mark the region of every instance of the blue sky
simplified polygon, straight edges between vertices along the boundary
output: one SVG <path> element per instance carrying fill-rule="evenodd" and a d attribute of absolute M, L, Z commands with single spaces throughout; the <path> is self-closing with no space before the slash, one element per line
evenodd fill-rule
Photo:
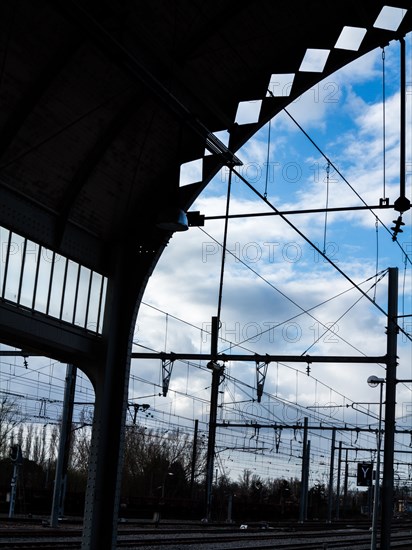
<path fill-rule="evenodd" d="M 385 317 L 286 223 L 277 216 L 231 219 L 228 226 L 228 251 L 225 266 L 221 315 L 223 339 L 219 349 L 231 349 L 234 354 L 245 352 L 234 344 L 250 338 L 243 346 L 251 352 L 298 355 L 305 352 L 322 355 L 385 354 Z M 287 109 L 367 204 L 376 206 L 384 195 L 383 160 L 382 50 L 376 50 L 321 82 Z M 138 323 L 137 343 L 160 351 L 191 352 L 209 351 L 210 338 L 171 316 L 206 330 L 217 308 L 224 221 L 210 219 L 203 228 L 174 235 L 147 288 Z M 228 380 L 223 383 L 220 406 L 222 420 L 257 419 L 270 422 L 294 419 L 299 422 L 308 414 L 312 422 L 352 422 L 364 425 L 376 422 L 377 405 L 364 405 L 366 411 L 355 413 L 352 402 L 377 402 L 379 393 L 368 388 L 366 380 L 370 374 L 384 375 L 383 366 L 314 364 L 308 377 L 305 364 L 269 365 L 262 405 L 255 403 L 255 363 L 227 365 Z M 411 313 L 411 263 L 405 266 L 405 255 L 371 211 L 328 213 L 325 229 L 325 214 L 292 215 L 288 218 L 311 241 L 318 244 L 348 277 L 363 288 L 381 309 L 387 310 L 387 276 L 378 282 L 374 274 L 389 267 L 399 267 L 400 314 Z M 238 170 L 280 211 L 326 207 L 326 160 L 284 112 L 271 121 L 269 172 L 266 185 L 268 126 L 264 128 L 237 153 L 244 165 Z M 399 44 L 393 41 L 385 50 L 386 107 L 385 194 L 391 205 L 399 195 Z M 176 361 L 167 398 L 156 397 L 154 407 L 162 415 L 174 414 L 187 418 L 207 418 L 207 404 L 184 397 L 187 392 L 207 401 L 211 375 L 206 371 Z M 246 466 L 263 475 L 289 475 L 295 466 L 299 472 L 299 445 L 291 433 L 282 435 L 283 455 L 274 464 L 268 431 L 260 430 L 261 447 L 233 458 L 235 451 L 220 450 L 221 466 L 234 477 Z M 225 214 L 228 173 L 223 169 L 208 186 L 192 208 L 208 216 Z M 235 176 L 232 180 L 230 214 L 268 212 L 269 208 Z M 331 167 L 329 178 L 329 207 L 361 206 L 362 202 Z M 411 379 L 411 341 L 399 336 L 399 377 Z M 243 430 L 239 438 L 228 433 L 218 433 L 218 448 L 243 447 L 242 437 L 253 447 L 257 438 Z M 407 95 L 407 135 L 407 196 L 411 195 L 411 95 Z M 404 233 L 398 239 L 404 251 L 412 255 L 411 212 L 404 214 Z M 160 365 L 134 364 L 141 377 L 159 384 Z M 398 386 L 398 416 L 410 413 L 411 396 L 409 388 Z M 392 209 L 375 212 L 384 225 L 390 228 L 398 213 Z M 331 435 L 311 435 L 317 442 L 314 456 L 320 456 Z M 311 479 L 324 478 L 327 472 L 320 467 Z M 363 444 L 373 446 L 373 437 L 366 435 Z M 409 417 L 400 419 L 400 426 L 411 425 Z M 411 319 L 405 319 L 405 329 L 410 332 Z M 301 312 L 312 307 L 310 316 Z M 169 314 L 155 312 L 150 305 Z M 410 35 L 406 47 L 411 51 Z M 334 330 L 322 334 L 332 325 Z"/>
<path fill-rule="evenodd" d="M 230 219 L 223 286 L 219 350 L 233 353 L 347 355 L 373 355 L 386 353 L 385 316 L 279 216 Z M 287 108 L 293 116 L 367 204 L 376 206 L 383 194 L 382 52 L 379 48 L 324 80 Z M 256 380 L 255 363 L 227 363 L 219 401 L 219 420 L 292 423 L 309 416 L 309 423 L 368 425 L 376 423 L 377 405 L 361 405 L 356 413 L 353 402 L 377 402 L 379 393 L 367 387 L 366 380 L 370 374 L 384 375 L 383 366 L 313 364 L 308 377 L 305 364 L 270 364 L 261 405 L 256 402 Z M 136 327 L 134 352 L 151 350 L 184 353 L 208 353 L 210 349 L 210 320 L 217 312 L 224 221 L 208 220 L 203 229 L 195 228 L 173 236 L 147 286 Z M 302 214 L 287 217 L 302 233 L 328 255 L 340 269 L 386 311 L 388 277 L 376 278 L 376 273 L 391 267 L 399 267 L 400 314 L 412 313 L 411 292 L 412 223 L 411 210 L 404 215 L 405 229 L 398 239 L 403 251 L 370 211 L 332 213 Z M 264 127 L 237 153 L 244 165 L 238 170 L 280 211 L 325 207 L 327 198 L 326 160 L 284 112 L 271 121 L 270 154 L 267 158 L 268 126 Z M 141 414 L 140 422 L 165 431 L 171 426 L 192 431 L 195 418 L 200 420 L 201 432 L 207 429 L 210 372 L 200 363 L 175 362 L 167 398 L 161 396 L 161 370 L 160 361 L 133 361 L 129 400 L 134 403 L 149 403 L 150 415 Z M 272 430 L 219 430 L 217 442 L 219 471 L 236 478 L 245 467 L 264 477 L 300 476 L 301 433 L 283 430 L 281 437 Z M 59 405 L 51 402 L 62 398 L 65 367 L 45 358 L 30 358 L 27 370 L 19 358 L 2 362 L 1 390 L 30 395 L 25 407 L 35 418 L 46 398 L 51 421 L 57 420 Z M 399 195 L 399 44 L 393 41 L 385 50 L 386 108 L 385 195 L 392 204 Z M 223 169 L 210 183 L 191 209 L 208 216 L 225 214 L 228 173 Z M 271 211 L 237 176 L 233 176 L 230 208 L 232 214 Z M 331 167 L 329 178 L 328 205 L 339 207 L 361 205 L 360 199 Z M 311 434 L 314 465 L 310 482 L 325 481 L 330 432 Z M 407 197 L 412 197 L 412 75 L 409 63 L 407 78 Z M 410 428 L 412 408 L 410 386 L 398 385 L 398 426 Z M 412 378 L 411 342 L 399 335 L 399 378 Z M 76 402 L 90 403 L 93 397 L 88 381 L 80 374 Z M 341 433 L 345 443 L 374 447 L 373 435 L 359 437 Z M 392 209 L 375 212 L 389 229 L 398 213 Z M 412 318 L 405 318 L 405 331 L 412 333 Z M 408 58 L 411 59 L 411 35 L 406 38 Z M 410 475 L 406 467 L 400 466 L 403 476 Z M 409 439 L 399 443 L 408 446 Z M 268 159 L 270 170 L 266 180 Z"/>

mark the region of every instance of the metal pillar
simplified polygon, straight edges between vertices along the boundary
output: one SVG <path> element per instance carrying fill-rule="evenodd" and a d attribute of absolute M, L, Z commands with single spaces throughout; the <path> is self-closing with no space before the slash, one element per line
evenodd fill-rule
<path fill-rule="evenodd" d="M 228 523 L 232 523 L 233 522 L 232 518 L 233 504 L 233 494 L 230 493 L 228 496 L 227 518 L 226 522 Z"/>
<path fill-rule="evenodd" d="M 381 537 L 380 546 L 381 550 L 390 550 L 391 542 L 391 528 L 393 512 L 394 452 L 395 421 L 396 391 L 397 349 L 397 341 L 398 327 L 397 323 L 398 307 L 398 268 L 389 268 L 388 296 L 387 337 L 387 358 L 386 381 L 385 412 L 384 462 L 382 484 L 381 515 Z"/>
<path fill-rule="evenodd" d="M 348 506 L 347 505 L 348 485 L 348 476 L 349 472 L 348 467 L 348 451 L 346 448 L 345 455 L 345 466 L 344 483 L 344 487 L 343 492 L 344 490 L 343 497 L 343 512 L 346 519 L 347 516 L 347 510 Z"/>
<path fill-rule="evenodd" d="M 95 406 L 87 487 L 83 528 L 82 550 L 114 550 L 117 546 L 117 534 L 124 446 L 131 352 L 142 282 L 130 261 L 130 251 L 135 246 L 135 242 L 128 242 L 126 238 L 117 249 L 112 265 L 112 276 L 108 279 L 102 337 L 105 339 L 104 355 L 95 358 L 96 362 L 89 371 L 95 392 Z"/>
<path fill-rule="evenodd" d="M 336 514 L 335 516 L 338 521 L 340 518 L 340 490 L 341 474 L 341 470 L 342 448 L 342 441 L 339 441 L 338 452 L 338 466 L 337 479 L 336 500 Z"/>
<path fill-rule="evenodd" d="M 407 92 L 406 75 L 406 46 L 404 36 L 399 39 L 400 43 L 400 58 L 401 62 L 400 71 L 400 194 L 399 198 L 394 201 L 394 209 L 402 214 L 411 208 L 410 200 L 405 196 L 406 190 L 406 96 Z"/>
<path fill-rule="evenodd" d="M 308 504 L 308 493 L 309 481 L 310 459 L 310 452 L 311 442 L 309 439 L 307 443 L 306 456 L 306 463 L 307 465 L 305 475 L 305 485 L 304 506 L 304 520 L 307 520 Z"/>
<path fill-rule="evenodd" d="M 70 449 L 71 435 L 71 426 L 72 422 L 76 377 L 77 370 L 73 365 L 68 364 L 66 370 L 65 389 L 63 405 L 61 428 L 60 432 L 59 447 L 56 468 L 50 524 L 51 527 L 57 527 L 58 523 L 58 517 L 63 514 L 63 507 L 68 461 Z"/>
<path fill-rule="evenodd" d="M 192 500 L 194 497 L 194 483 L 195 471 L 197 456 L 197 446 L 198 430 L 198 426 L 199 422 L 197 418 L 195 421 L 194 432 L 193 446 L 192 455 L 191 474 L 190 485 L 190 493 Z"/>
<path fill-rule="evenodd" d="M 14 515 L 16 498 L 17 492 L 17 488 L 19 473 L 19 469 L 23 461 L 21 449 L 20 445 L 13 445 L 11 459 L 13 463 L 13 471 L 11 483 L 10 500 L 9 509 L 9 513 L 8 517 L 13 519 Z"/>
<path fill-rule="evenodd" d="M 331 523 L 332 519 L 333 501 L 333 483 L 334 461 L 335 447 L 336 433 L 336 429 L 333 427 L 332 434 L 331 450 L 330 467 L 329 481 L 328 498 L 328 510 L 327 523 Z"/>
<path fill-rule="evenodd" d="M 379 504 L 380 470 L 380 464 L 381 444 L 382 434 L 381 430 L 382 420 L 382 410 L 383 388 L 383 382 L 381 382 L 380 386 L 379 419 L 378 425 L 377 444 L 376 472 L 375 479 L 374 494 L 373 505 L 372 528 L 371 546 L 371 550 L 376 550 L 377 546 L 377 532 L 378 516 Z"/>
<path fill-rule="evenodd" d="M 307 483 L 307 473 L 309 466 L 308 458 L 307 454 L 308 434 L 308 417 L 304 417 L 304 422 L 303 444 L 302 453 L 302 460 L 301 481 L 300 494 L 299 517 L 299 522 L 302 523 L 304 522 L 306 514 L 305 504 L 307 501 L 306 496 L 308 488 Z"/>
<path fill-rule="evenodd" d="M 217 412 L 218 398 L 218 389 L 220 384 L 221 376 L 225 367 L 219 365 L 213 358 L 207 365 L 212 370 L 212 380 L 210 406 L 209 429 L 207 455 L 206 478 L 206 520 L 210 522 L 212 513 L 212 492 L 213 478 L 214 461 L 216 430 Z M 212 335 L 211 352 L 212 358 L 217 356 L 218 326 L 218 317 L 212 317 Z"/>

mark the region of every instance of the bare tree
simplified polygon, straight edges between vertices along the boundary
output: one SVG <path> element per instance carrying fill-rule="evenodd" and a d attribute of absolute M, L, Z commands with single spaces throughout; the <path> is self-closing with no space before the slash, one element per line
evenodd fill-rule
<path fill-rule="evenodd" d="M 22 421 L 21 412 L 16 400 L 7 395 L 0 397 L 0 457 L 4 457 L 8 455 L 10 443 L 10 440 L 15 438 L 14 433 L 15 429 Z"/>

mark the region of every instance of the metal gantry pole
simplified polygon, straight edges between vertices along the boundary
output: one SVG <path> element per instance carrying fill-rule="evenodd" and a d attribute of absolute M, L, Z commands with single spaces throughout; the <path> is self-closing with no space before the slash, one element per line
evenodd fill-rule
<path fill-rule="evenodd" d="M 330 467 L 328 497 L 328 512 L 327 523 L 331 523 L 332 519 L 333 501 L 333 484 L 334 462 L 335 447 L 336 433 L 336 429 L 333 427 L 332 434 L 331 450 Z"/>
<path fill-rule="evenodd" d="M 398 307 L 398 268 L 389 268 L 388 295 L 387 336 L 387 358 L 386 381 L 385 412 L 384 462 L 383 469 L 381 511 L 381 533 L 380 550 L 390 550 L 391 540 L 391 530 L 393 511 L 394 451 L 395 422 L 396 390 L 397 350 L 397 341 L 398 327 L 397 323 Z"/>
<path fill-rule="evenodd" d="M 10 500 L 9 509 L 9 513 L 8 517 L 12 518 L 14 517 L 16 497 L 17 495 L 17 487 L 19 475 L 19 470 L 23 462 L 23 459 L 20 445 L 17 444 L 13 446 L 11 459 L 13 463 L 13 471 L 11 483 Z"/>
<path fill-rule="evenodd" d="M 341 471 L 342 449 L 342 441 L 339 441 L 338 452 L 338 466 L 337 479 L 336 500 L 336 519 L 339 520 L 340 518 L 340 491 L 341 475 Z"/>
<path fill-rule="evenodd" d="M 348 449 L 346 449 L 345 452 L 345 470 L 344 479 L 343 500 L 343 512 L 345 519 L 347 516 L 347 506 L 348 486 L 348 476 L 349 472 L 348 467 Z"/>
<path fill-rule="evenodd" d="M 191 497 L 193 500 L 194 496 L 194 484 L 195 472 L 197 456 L 197 450 L 198 428 L 199 421 L 195 418 L 194 435 L 193 443 L 192 458 L 191 472 L 190 487 L 190 491 Z"/>
<path fill-rule="evenodd" d="M 211 391 L 209 424 L 208 441 L 207 454 L 206 477 L 206 520 L 210 521 L 212 514 L 212 494 L 213 478 L 214 461 L 216 430 L 217 412 L 218 400 L 218 391 L 222 374 L 225 367 L 219 365 L 214 358 L 217 357 L 218 325 L 218 317 L 212 317 L 212 336 L 211 351 L 212 359 L 207 365 L 212 371 L 212 380 Z"/>
<path fill-rule="evenodd" d="M 378 521 L 379 499 L 380 473 L 380 462 L 381 444 L 382 434 L 381 430 L 382 420 L 382 410 L 383 388 L 383 382 L 380 382 L 380 391 L 379 414 L 378 428 L 377 441 L 377 448 L 376 469 L 375 480 L 374 493 L 373 506 L 372 529 L 371 546 L 371 550 L 376 550 L 377 540 L 377 527 Z"/>
<path fill-rule="evenodd" d="M 304 430 L 303 439 L 302 458 L 301 481 L 300 494 L 299 517 L 299 522 L 303 523 L 305 519 L 305 508 L 307 488 L 307 477 L 306 473 L 308 468 L 307 445 L 308 437 L 308 417 L 304 417 Z"/>
<path fill-rule="evenodd" d="M 65 477 L 67 469 L 68 458 L 70 449 L 71 431 L 71 427 L 72 421 L 76 378 L 77 368 L 68 363 L 66 370 L 66 381 L 64 397 L 60 436 L 53 496 L 52 508 L 50 522 L 50 527 L 57 527 L 58 523 L 58 516 L 62 513 L 65 483 Z"/>

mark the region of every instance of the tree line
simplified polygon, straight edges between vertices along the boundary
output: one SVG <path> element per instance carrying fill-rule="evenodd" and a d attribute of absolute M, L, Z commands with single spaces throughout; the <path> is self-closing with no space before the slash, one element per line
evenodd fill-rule
<path fill-rule="evenodd" d="M 148 517 L 160 508 L 164 514 L 186 516 L 200 519 L 204 511 L 205 491 L 206 442 L 204 435 L 197 438 L 196 445 L 192 436 L 179 429 L 150 429 L 137 422 L 135 417 L 133 423 L 126 425 L 120 513 Z M 14 445 L 20 445 L 23 458 L 18 485 L 16 513 L 49 513 L 51 505 L 60 433 L 60 425 L 38 424 L 22 418 L 16 401 L 4 395 L 0 401 L 0 510 L 7 512 L 7 500 L 13 468 L 10 451 Z M 300 480 L 293 478 L 264 478 L 245 468 L 236 480 L 225 474 L 215 477 L 213 491 L 213 519 L 226 520 L 239 518 L 253 520 L 297 519 L 300 499 Z M 91 441 L 91 428 L 92 418 L 86 409 L 80 416 L 79 421 L 71 430 L 71 443 L 67 471 L 65 510 L 68 514 L 82 514 L 86 487 Z M 308 500 L 310 517 L 325 518 L 328 504 L 328 491 L 324 484 L 317 482 L 309 489 Z M 353 491 L 349 495 L 349 510 L 358 510 L 367 498 L 366 494 Z"/>

